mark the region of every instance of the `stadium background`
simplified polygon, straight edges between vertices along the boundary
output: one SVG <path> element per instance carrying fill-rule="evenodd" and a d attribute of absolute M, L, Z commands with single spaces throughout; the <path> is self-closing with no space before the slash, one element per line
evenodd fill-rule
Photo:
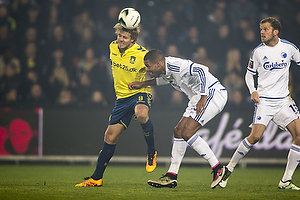
<path fill-rule="evenodd" d="M 221 0 L 159 0 L 147 1 L 129 0 L 125 2 L 110 0 L 0 0 L 0 113 L 1 155 L 19 155 L 17 156 L 0 156 L 2 162 L 36 161 L 36 154 L 38 159 L 51 161 L 64 160 L 75 162 L 82 158 L 86 161 L 94 160 L 102 144 L 108 117 L 113 106 L 114 98 L 108 54 L 108 45 L 115 37 L 113 26 L 116 22 L 119 11 L 125 7 L 135 7 L 142 15 L 142 30 L 138 43 L 150 49 L 154 48 L 162 50 L 165 54 L 188 58 L 207 65 L 212 73 L 219 78 L 229 91 L 229 100 L 225 110 L 209 123 L 203 130 L 203 135 L 220 159 L 230 157 L 241 139 L 248 135 L 254 106 L 249 100 L 249 95 L 243 80 L 250 51 L 260 43 L 258 24 L 263 17 L 274 16 L 281 20 L 283 28 L 280 38 L 285 38 L 299 46 L 300 42 L 300 0 L 233 0 L 229 1 Z M 173 128 L 182 115 L 187 101 L 186 97 L 172 89 L 170 85 L 153 88 L 154 101 L 150 115 L 154 124 L 157 149 L 161 158 L 168 158 L 170 154 Z M 291 138 L 288 133 L 280 130 L 271 123 L 262 141 L 249 154 L 249 158 L 279 163 L 283 163 L 291 142 Z M 122 161 L 122 157 L 129 156 L 134 158 L 132 162 L 144 161 L 145 151 L 145 144 L 138 122 L 132 121 L 131 126 L 122 135 L 118 143 L 114 161 Z M 25 120 L 32 128 L 33 150 L 23 152 L 10 151 L 10 125 L 17 118 Z M 299 102 L 300 86 L 298 77 L 299 69 L 292 64 L 290 90 L 294 99 Z M 193 158 L 191 162 L 199 162 L 198 156 L 190 149 L 187 153 L 188 158 Z"/>

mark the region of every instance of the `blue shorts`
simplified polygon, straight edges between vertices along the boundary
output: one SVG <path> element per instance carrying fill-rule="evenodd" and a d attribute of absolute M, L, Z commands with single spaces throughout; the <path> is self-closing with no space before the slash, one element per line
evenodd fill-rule
<path fill-rule="evenodd" d="M 150 109 L 152 101 L 152 95 L 148 93 L 138 93 L 134 95 L 129 97 L 118 99 L 115 101 L 115 105 L 109 118 L 109 125 L 111 125 L 119 123 L 123 125 L 126 129 L 128 127 L 131 121 L 131 119 L 135 112 L 135 106 L 139 104 L 143 104 L 147 105 Z"/>

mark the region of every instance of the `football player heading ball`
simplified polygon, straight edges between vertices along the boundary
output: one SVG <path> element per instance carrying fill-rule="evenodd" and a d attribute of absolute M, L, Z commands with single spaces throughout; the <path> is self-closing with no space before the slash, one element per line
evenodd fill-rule
<path fill-rule="evenodd" d="M 146 172 L 152 172 L 157 166 L 156 161 L 157 151 L 155 151 L 153 125 L 151 120 L 149 117 L 149 112 L 152 102 L 151 87 L 145 87 L 140 89 L 132 90 L 128 88 L 129 83 L 136 81 L 145 81 L 146 67 L 144 63 L 144 57 L 147 52 L 147 49 L 136 43 L 140 31 L 139 27 L 140 19 L 139 13 L 134 8 L 125 8 L 120 13 L 119 21 L 114 27 L 117 39 L 111 42 L 109 46 L 110 52 L 110 57 L 116 97 L 115 105 L 109 118 L 108 126 L 105 132 L 103 146 L 98 157 L 96 169 L 93 174 L 85 181 L 76 185 L 76 187 L 97 186 L 103 186 L 102 176 L 111 158 L 114 154 L 118 138 L 129 125 L 134 114 L 141 126 L 147 145 L 147 155 Z M 131 145 L 135 145 L 133 140 Z"/>

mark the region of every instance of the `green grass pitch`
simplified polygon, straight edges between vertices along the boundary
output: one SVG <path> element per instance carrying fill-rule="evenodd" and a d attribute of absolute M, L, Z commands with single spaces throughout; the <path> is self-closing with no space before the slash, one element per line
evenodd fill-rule
<path fill-rule="evenodd" d="M 112 165 L 108 166 L 104 175 L 103 183 L 103 187 L 91 187 L 81 188 L 75 187 L 75 184 L 82 182 L 83 178 L 92 174 L 94 170 L 94 166 L 70 165 L 0 165 L 0 199 L 7 200 L 11 199 L 16 200 L 28 199 L 33 200 L 61 200 L 86 199 L 84 200 L 102 199 L 106 200 L 111 199 L 115 200 L 119 199 L 138 200 L 158 200 L 209 199 L 207 200 L 219 199 L 223 200 L 227 199 L 234 200 L 270 199 L 271 200 L 277 199 L 284 200 L 300 199 L 300 191 L 283 190 L 277 189 L 277 185 L 283 174 L 285 168 L 248 168 L 246 169 L 236 168 L 232 174 L 225 189 L 218 187 L 214 189 L 210 188 L 212 177 L 210 167 L 198 167 L 182 166 L 179 173 L 178 181 L 178 185 L 175 189 L 165 188 L 153 188 L 147 184 L 147 180 L 159 178 L 168 168 L 165 166 L 158 166 L 154 172 L 150 173 L 146 172 L 144 166 L 128 166 Z M 300 187 L 300 171 L 299 169 L 294 172 L 294 183 Z"/>

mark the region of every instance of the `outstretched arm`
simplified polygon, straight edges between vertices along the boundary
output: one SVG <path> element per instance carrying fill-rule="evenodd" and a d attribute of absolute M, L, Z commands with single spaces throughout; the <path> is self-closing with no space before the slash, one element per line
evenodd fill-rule
<path fill-rule="evenodd" d="M 150 86 L 152 86 L 157 85 L 156 80 L 156 78 L 152 78 L 154 79 L 150 79 L 142 82 L 133 82 L 128 85 L 128 88 L 132 90 L 135 89 L 139 89 L 143 87 Z"/>

